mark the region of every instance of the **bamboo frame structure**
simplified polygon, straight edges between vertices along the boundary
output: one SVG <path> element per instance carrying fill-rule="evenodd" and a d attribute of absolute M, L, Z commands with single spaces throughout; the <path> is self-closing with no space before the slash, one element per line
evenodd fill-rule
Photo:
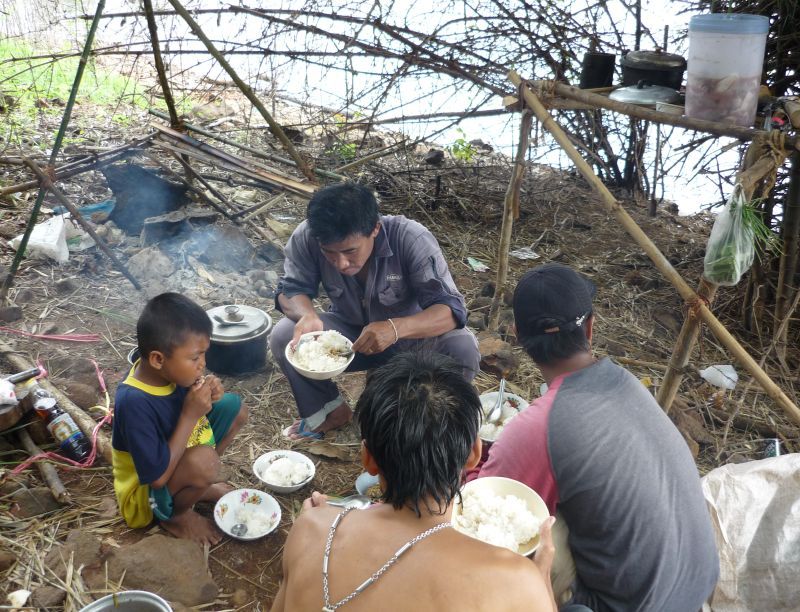
<path fill-rule="evenodd" d="M 562 128 L 558 125 L 529 85 L 522 79 L 516 71 L 512 70 L 508 73 L 509 80 L 520 89 L 526 105 L 532 109 L 544 128 L 548 130 L 570 158 L 586 181 L 600 197 L 605 208 L 644 251 L 664 277 L 673 285 L 684 300 L 697 311 L 699 316 L 716 337 L 752 376 L 760 385 L 767 395 L 779 405 L 793 422 L 800 425 L 800 410 L 795 404 L 780 388 L 736 340 L 674 268 L 663 254 L 621 205 L 597 176 L 575 148 Z"/>

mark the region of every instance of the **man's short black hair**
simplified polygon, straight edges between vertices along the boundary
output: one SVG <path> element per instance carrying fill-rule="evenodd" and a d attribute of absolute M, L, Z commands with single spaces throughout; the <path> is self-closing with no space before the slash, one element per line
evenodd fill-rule
<path fill-rule="evenodd" d="M 399 354 L 371 374 L 357 404 L 362 439 L 375 460 L 387 484 L 382 499 L 397 509 L 407 506 L 419 515 L 421 501 L 429 513 L 443 513 L 459 491 L 464 467 L 477 436 L 481 415 L 481 402 L 473 386 L 463 378 L 462 366 L 449 357 L 440 354 L 416 352 Z"/>
<path fill-rule="evenodd" d="M 322 245 L 337 243 L 353 235 L 369 236 L 379 221 L 378 205 L 374 193 L 368 187 L 352 183 L 340 183 L 328 186 L 316 192 L 310 200 L 307 209 L 307 218 L 311 235 Z"/>
<path fill-rule="evenodd" d="M 170 292 L 158 295 L 148 301 L 137 321 L 137 339 L 140 358 L 147 359 L 151 351 L 159 351 L 169 356 L 174 348 L 182 344 L 188 335 L 193 333 L 210 337 L 212 333 L 212 323 L 204 309 L 190 299 L 180 294 Z"/>

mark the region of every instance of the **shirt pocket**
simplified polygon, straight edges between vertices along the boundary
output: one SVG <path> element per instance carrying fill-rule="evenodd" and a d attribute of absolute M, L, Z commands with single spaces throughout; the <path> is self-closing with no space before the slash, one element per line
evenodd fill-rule
<path fill-rule="evenodd" d="M 393 306 L 405 302 L 407 297 L 407 288 L 404 282 L 400 281 L 389 281 L 387 285 L 378 291 L 378 298 L 381 304 L 385 306 Z"/>

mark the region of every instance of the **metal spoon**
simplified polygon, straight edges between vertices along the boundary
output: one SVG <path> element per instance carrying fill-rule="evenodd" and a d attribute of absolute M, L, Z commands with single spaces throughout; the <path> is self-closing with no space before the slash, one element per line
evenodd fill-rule
<path fill-rule="evenodd" d="M 495 405 L 491 411 L 488 415 L 486 419 L 488 423 L 495 423 L 499 421 L 502 415 L 503 398 L 506 382 L 504 378 L 501 378 L 497 399 Z"/>
<path fill-rule="evenodd" d="M 372 500 L 367 496 L 358 494 L 340 498 L 329 498 L 327 502 L 329 505 L 341 507 L 345 508 L 350 507 L 355 507 L 361 509 L 367 508 L 372 504 Z"/>
<path fill-rule="evenodd" d="M 224 319 L 218 315 L 213 315 L 214 320 L 220 325 L 224 327 L 230 326 L 234 326 L 247 325 L 247 323 L 243 321 L 229 321 Z"/>
<path fill-rule="evenodd" d="M 245 536 L 248 530 L 248 526 L 243 523 L 238 523 L 233 525 L 230 529 L 231 534 L 236 537 L 241 537 Z"/>

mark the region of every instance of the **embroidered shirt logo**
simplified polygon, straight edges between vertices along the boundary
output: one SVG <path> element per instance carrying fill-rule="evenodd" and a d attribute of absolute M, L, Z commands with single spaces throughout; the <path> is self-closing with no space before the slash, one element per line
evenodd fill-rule
<path fill-rule="evenodd" d="M 387 274 L 386 279 L 388 282 L 398 281 L 402 280 L 402 276 L 403 275 L 391 273 L 393 274 Z"/>

